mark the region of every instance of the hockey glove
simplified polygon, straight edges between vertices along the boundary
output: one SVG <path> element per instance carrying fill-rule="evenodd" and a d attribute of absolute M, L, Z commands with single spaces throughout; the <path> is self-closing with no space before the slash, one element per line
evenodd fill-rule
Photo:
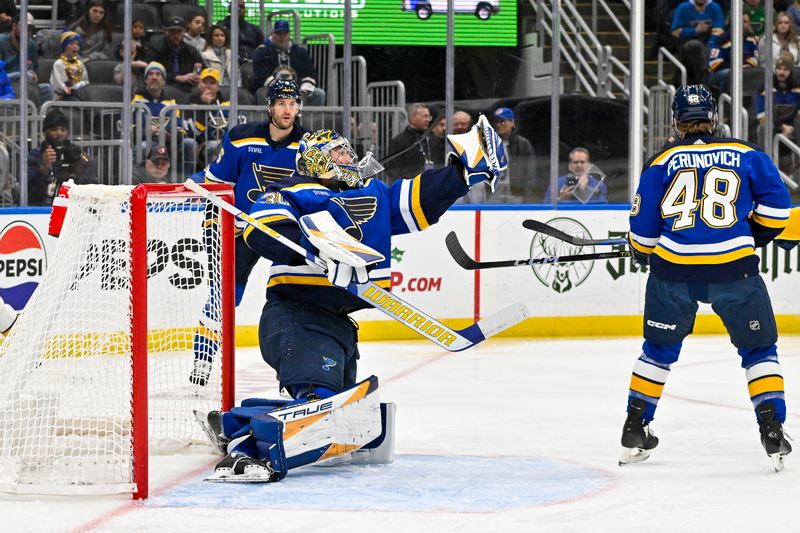
<path fill-rule="evenodd" d="M 800 241 L 795 240 L 775 239 L 774 242 L 776 245 L 788 251 L 794 249 L 800 242 Z"/>
<path fill-rule="evenodd" d="M 355 266 L 347 264 L 329 255 L 320 249 L 319 256 L 327 263 L 327 277 L 332 285 L 342 288 L 347 288 L 351 282 L 353 283 L 362 284 L 369 281 L 369 276 L 366 266 Z"/>
<path fill-rule="evenodd" d="M 649 255 L 641 252 L 632 247 L 631 246 L 632 255 L 634 260 L 638 265 L 643 266 L 647 266 L 649 261 Z"/>
<path fill-rule="evenodd" d="M 447 140 L 446 160 L 448 165 L 458 165 L 464 170 L 462 176 L 469 188 L 484 181 L 489 184 L 490 188 L 494 192 L 499 173 L 505 171 L 508 165 L 503 142 L 491 126 L 484 115 L 480 115 L 478 120 L 468 133 L 448 135 Z"/>

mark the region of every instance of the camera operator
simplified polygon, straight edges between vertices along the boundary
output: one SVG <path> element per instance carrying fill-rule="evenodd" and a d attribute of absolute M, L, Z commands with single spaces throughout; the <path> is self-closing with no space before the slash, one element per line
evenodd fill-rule
<path fill-rule="evenodd" d="M 47 114 L 43 122 L 44 140 L 40 146 L 30 152 L 28 158 L 28 191 L 29 205 L 50 205 L 55 192 L 65 180 L 72 179 L 78 184 L 96 183 L 96 170 L 93 162 L 79 147 L 68 140 L 68 121 L 66 117 L 61 111 L 54 109 Z"/>
<path fill-rule="evenodd" d="M 604 182 L 605 176 L 598 168 L 591 163 L 589 152 L 586 148 L 577 147 L 569 152 L 568 165 L 569 172 L 565 175 L 560 177 L 557 184 L 559 203 L 607 203 L 607 186 Z M 549 186 L 542 203 L 551 203 L 551 192 Z"/>

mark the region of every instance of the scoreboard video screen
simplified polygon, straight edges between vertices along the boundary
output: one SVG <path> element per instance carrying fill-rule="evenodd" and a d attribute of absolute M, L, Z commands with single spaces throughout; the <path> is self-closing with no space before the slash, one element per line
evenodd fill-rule
<path fill-rule="evenodd" d="M 352 43 L 359 45 L 446 45 L 447 0 L 352 0 Z M 517 39 L 517 1 L 507 0 L 455 0 L 455 44 L 461 46 L 515 46 Z M 301 30 L 303 35 L 320 34 L 333 34 L 337 44 L 343 43 L 344 0 L 264 0 L 265 13 L 281 10 L 296 10 L 301 18 Z M 258 0 L 246 0 L 246 21 L 259 25 L 260 18 Z M 229 2 L 214 0 L 214 22 L 227 17 Z"/>

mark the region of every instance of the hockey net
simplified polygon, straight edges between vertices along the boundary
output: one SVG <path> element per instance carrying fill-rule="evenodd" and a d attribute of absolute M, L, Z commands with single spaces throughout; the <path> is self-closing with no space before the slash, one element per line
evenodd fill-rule
<path fill-rule="evenodd" d="M 233 226 L 231 217 L 180 185 L 102 186 L 72 186 L 63 229 L 43 279 L 0 349 L 0 490 L 23 493 L 89 494 L 131 492 L 137 499 L 148 495 L 148 450 L 174 452 L 177 448 L 206 440 L 192 413 L 231 407 L 233 394 Z M 201 329 L 205 339 L 212 339 L 213 363 L 209 381 L 203 386 L 189 382 L 195 359 L 193 344 Z M 227 186 L 209 186 L 231 202 L 232 194 Z"/>

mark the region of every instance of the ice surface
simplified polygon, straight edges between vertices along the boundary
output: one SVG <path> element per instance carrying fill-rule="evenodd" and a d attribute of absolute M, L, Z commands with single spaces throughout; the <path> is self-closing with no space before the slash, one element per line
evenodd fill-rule
<path fill-rule="evenodd" d="M 776 475 L 761 447 L 738 356 L 726 337 L 690 337 L 668 381 L 653 428 L 662 443 L 643 464 L 618 467 L 619 441 L 631 368 L 640 351 L 640 339 L 534 340 L 492 339 L 467 352 L 447 353 L 426 342 L 362 343 L 359 378 L 374 374 L 381 378 L 381 399 L 397 403 L 397 460 L 393 465 L 308 468 L 292 471 L 283 483 L 267 485 L 211 484 L 202 481 L 218 458 L 202 447 L 189 453 L 151 457 L 151 499 L 135 504 L 122 497 L 78 498 L 0 496 L 4 531 L 223 531 L 328 532 L 457 531 L 461 532 L 554 531 L 752 531 L 800 531 L 795 507 L 800 499 L 800 450 L 787 457 L 785 470 Z M 237 397 L 275 395 L 276 380 L 255 349 L 237 350 Z M 788 434 L 799 434 L 797 393 L 800 387 L 800 337 L 782 337 L 778 346 L 787 388 Z"/>

